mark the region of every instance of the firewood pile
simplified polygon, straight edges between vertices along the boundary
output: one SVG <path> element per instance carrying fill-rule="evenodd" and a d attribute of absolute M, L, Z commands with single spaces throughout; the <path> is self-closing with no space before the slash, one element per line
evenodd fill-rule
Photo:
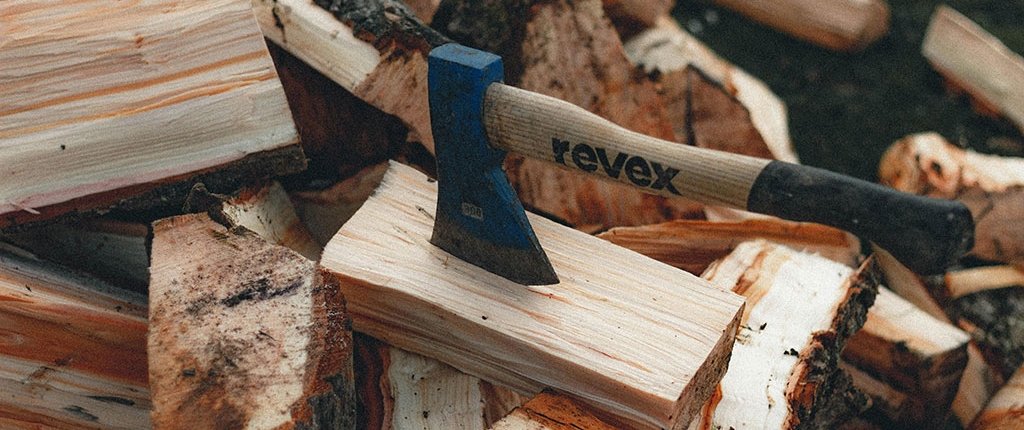
<path fill-rule="evenodd" d="M 112 429 L 177 428 L 461 429 L 1024 428 L 1024 158 L 977 153 L 927 129 L 895 141 L 878 163 L 878 182 L 904 192 L 960 201 L 970 209 L 976 223 L 974 248 L 941 276 L 915 274 L 882 249 L 838 229 L 657 196 L 510 154 L 503 166 L 562 282 L 543 286 L 520 286 L 449 255 L 429 242 L 438 192 L 427 88 L 427 54 L 452 41 L 501 55 L 507 84 L 570 102 L 630 130 L 680 144 L 798 163 L 789 132 L 786 105 L 767 85 L 704 45 L 673 18 L 671 0 L 433 1 L 405 0 L 145 0 L 124 5 L 92 0 L 59 3 L 9 0 L 0 3 L 0 428 Z M 982 115 L 996 115 L 1024 129 L 1024 59 L 951 7 L 937 6 L 920 51 L 951 91 L 967 94 Z M 845 53 L 863 50 L 889 31 L 890 8 L 881 0 L 715 0 L 717 4 L 806 43 Z"/>

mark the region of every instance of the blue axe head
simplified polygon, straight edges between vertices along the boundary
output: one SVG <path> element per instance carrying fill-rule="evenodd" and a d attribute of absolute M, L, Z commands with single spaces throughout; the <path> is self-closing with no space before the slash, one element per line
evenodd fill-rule
<path fill-rule="evenodd" d="M 520 202 L 510 184 L 502 166 L 506 152 L 488 144 L 483 118 L 485 95 L 489 84 L 503 81 L 504 74 L 501 57 L 456 44 L 449 44 L 433 49 L 429 55 L 428 85 L 431 125 L 435 146 L 439 190 L 431 243 L 459 258 L 512 281 L 526 285 L 541 285 L 559 283 L 558 278 L 547 256 L 541 247 Z"/>

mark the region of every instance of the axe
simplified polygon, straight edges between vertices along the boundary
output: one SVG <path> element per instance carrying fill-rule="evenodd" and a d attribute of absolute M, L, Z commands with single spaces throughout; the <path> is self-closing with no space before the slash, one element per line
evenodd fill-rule
<path fill-rule="evenodd" d="M 428 85 L 431 123 L 435 145 L 439 192 L 431 243 L 455 256 L 515 282 L 528 285 L 554 284 L 559 280 L 534 233 L 501 165 L 507 151 L 636 186 L 650 193 L 767 214 L 794 221 L 815 222 L 846 230 L 883 248 L 909 268 L 920 274 L 939 274 L 973 246 L 973 219 L 968 209 L 959 202 L 907 194 L 880 185 L 812 167 L 699 148 L 661 140 L 624 129 L 571 103 L 501 84 L 504 74 L 500 57 L 453 43 L 434 48 L 429 55 Z"/>

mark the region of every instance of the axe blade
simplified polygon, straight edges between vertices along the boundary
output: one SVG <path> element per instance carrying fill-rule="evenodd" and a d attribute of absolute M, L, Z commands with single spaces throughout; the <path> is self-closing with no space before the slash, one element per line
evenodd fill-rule
<path fill-rule="evenodd" d="M 500 57 L 453 43 L 432 49 L 429 55 L 428 83 L 431 124 L 435 144 L 438 178 L 438 197 L 431 243 L 459 258 L 512 281 L 526 285 L 542 285 L 559 283 L 558 278 L 546 254 L 541 247 L 520 203 L 501 166 L 506 152 L 489 145 L 483 125 L 483 104 L 487 88 L 491 83 L 503 81 L 504 73 Z"/>

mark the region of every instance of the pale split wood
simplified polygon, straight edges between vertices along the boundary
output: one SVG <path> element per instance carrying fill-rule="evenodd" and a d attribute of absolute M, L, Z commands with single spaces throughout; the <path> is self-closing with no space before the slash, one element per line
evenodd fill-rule
<path fill-rule="evenodd" d="M 153 428 L 203 427 L 290 428 L 297 425 L 312 428 L 353 428 L 355 409 L 352 362 L 351 335 L 347 328 L 343 297 L 337 293 L 335 278 L 320 271 L 316 263 L 286 248 L 269 244 L 245 228 L 228 228 L 216 222 L 203 212 L 155 221 L 153 228 L 150 298 L 149 371 L 153 402 Z"/>
<path fill-rule="evenodd" d="M 858 240 L 845 232 L 818 224 L 793 222 L 771 218 L 731 222 L 712 222 L 700 220 L 675 220 L 653 225 L 630 227 L 615 227 L 596 236 L 695 274 L 700 274 L 714 261 L 725 256 L 741 243 L 759 238 L 782 244 L 798 250 L 817 254 L 849 266 L 857 265 L 861 257 Z"/>
<path fill-rule="evenodd" d="M 1024 271 L 1016 267 L 1004 265 L 986 266 L 948 272 L 944 275 L 946 287 L 951 298 L 956 298 L 986 290 L 1009 287 L 1024 287 Z"/>
<path fill-rule="evenodd" d="M 760 239 L 741 244 L 731 253 L 708 268 L 702 276 L 714 285 L 740 293 L 747 298 L 747 304 L 727 372 L 713 398 L 704 406 L 699 419 L 690 424 L 691 429 L 736 427 L 774 429 L 800 425 L 809 428 L 826 428 L 848 419 L 868 405 L 850 385 L 850 377 L 838 368 L 839 355 L 848 337 L 862 325 L 877 288 L 877 275 L 871 259 L 855 269 L 821 257 L 796 251 Z"/>
<path fill-rule="evenodd" d="M 950 407 L 956 394 L 968 360 L 967 348 L 970 338 L 968 334 L 947 322 L 935 318 L 886 288 L 880 288 L 874 304 L 869 310 L 865 325 L 851 337 L 842 356 L 844 360 L 867 374 L 878 383 L 891 387 L 884 395 L 872 396 L 873 407 L 883 412 L 888 418 L 909 428 L 937 428 L 943 425 L 951 412 Z M 866 380 L 855 377 L 853 382 L 859 387 Z M 903 395 L 892 395 L 891 390 Z"/>
<path fill-rule="evenodd" d="M 5 247 L 0 253 L 0 394 L 0 428 L 65 428 L 136 429 L 149 427 L 150 394 L 147 381 L 146 354 L 146 308 L 145 297 L 51 263 L 47 263 Z"/>
<path fill-rule="evenodd" d="M 325 248 L 321 264 L 344 279 L 343 288 L 355 329 L 401 348 L 434 357 L 465 372 L 524 393 L 536 393 L 547 387 L 565 391 L 594 409 L 637 428 L 677 428 L 685 425 L 709 395 L 722 372 L 743 300 L 679 270 L 530 214 L 530 221 L 562 282 L 548 286 L 521 286 L 458 259 L 429 244 L 437 186 L 412 168 L 393 163 L 379 188 Z"/>
<path fill-rule="evenodd" d="M 322 249 L 298 218 L 289 196 L 281 184 L 275 180 L 265 185 L 248 187 L 240 191 L 238 195 L 224 202 L 220 211 L 232 225 L 244 227 L 255 232 L 267 242 L 292 249 L 310 260 L 317 261 Z"/>
<path fill-rule="evenodd" d="M 880 0 L 713 0 L 716 4 L 736 11 L 750 18 L 797 38 L 820 46 L 839 51 L 858 51 L 864 49 L 888 32 L 890 23 L 890 12 L 887 2 Z"/>
<path fill-rule="evenodd" d="M 341 227 L 359 208 L 363 203 L 376 189 L 388 168 L 389 163 L 385 162 L 364 168 L 348 179 L 339 182 L 326 190 L 318 191 L 295 191 L 291 193 L 297 215 L 318 244 L 325 246 Z"/>
<path fill-rule="evenodd" d="M 963 189 L 977 188 L 989 193 L 1003 192 L 1012 187 L 1024 186 L 1024 158 L 983 154 L 956 146 L 937 133 L 928 132 L 911 135 L 899 140 L 889 147 L 881 158 L 879 166 L 879 178 L 882 183 L 905 192 L 944 198 L 955 198 Z"/>
<path fill-rule="evenodd" d="M 903 299 L 908 301 L 932 317 L 940 321 L 952 323 L 941 306 L 925 284 L 922 277 L 904 266 L 887 251 L 872 243 L 872 254 L 878 263 L 885 280 L 885 285 Z"/>
<path fill-rule="evenodd" d="M 932 16 L 922 44 L 922 53 L 932 66 L 954 85 L 968 93 L 984 111 L 1003 116 L 1015 123 L 1024 132 L 1024 57 L 1008 48 L 1000 41 L 977 24 L 947 5 L 939 5 Z"/>
<path fill-rule="evenodd" d="M 968 362 L 957 394 L 951 408 L 961 424 L 966 427 L 975 420 L 1002 383 L 1002 377 L 987 363 L 978 345 L 971 343 L 968 347 Z"/>
<path fill-rule="evenodd" d="M 656 79 L 661 85 L 663 94 L 673 87 L 681 87 L 680 91 L 693 91 L 689 83 L 695 80 L 679 75 L 693 69 L 701 76 L 714 83 L 717 90 L 734 99 L 743 108 L 708 118 L 709 125 L 704 129 L 691 131 L 697 141 L 690 144 L 708 147 L 721 147 L 727 144 L 740 148 L 752 155 L 760 153 L 762 146 L 771 154 L 771 158 L 794 163 L 798 163 L 798 158 L 792 146 L 788 128 L 788 116 L 785 104 L 764 83 L 743 70 L 723 59 L 687 32 L 671 17 L 663 16 L 658 18 L 653 26 L 626 40 L 624 46 L 626 53 L 631 61 L 649 74 L 658 74 Z M 677 129 L 686 127 L 686 116 L 690 110 L 703 108 L 702 106 L 686 107 L 687 99 L 683 98 L 667 105 Z M 733 133 L 718 137 L 716 127 L 730 129 Z M 715 139 L 742 141 L 715 143 Z M 681 115 L 672 113 L 686 106 Z M 751 135 L 746 129 L 751 127 L 755 133 Z M 689 130 L 683 130 L 676 135 L 687 134 Z"/>
<path fill-rule="evenodd" d="M 1024 429 L 1024 367 L 1020 367 L 989 401 L 978 417 L 968 428 L 972 430 L 1017 430 Z"/>
<path fill-rule="evenodd" d="M 493 430 L 576 430 L 580 429 L 597 430 L 613 430 L 619 428 L 605 422 L 583 406 L 575 402 L 569 397 L 548 391 L 544 391 L 538 394 L 523 405 L 515 409 L 488 429 Z"/>
<path fill-rule="evenodd" d="M 13 0 L 0 3 L 0 81 L 5 89 L 0 95 L 0 172 L 5 178 L 0 188 L 0 213 L 29 211 L 82 197 L 223 166 L 250 155 L 297 145 L 298 138 L 281 86 L 247 1 L 235 0 L 170 2 L 161 0 L 140 1 L 128 6 L 85 0 L 57 8 L 45 2 Z"/>

